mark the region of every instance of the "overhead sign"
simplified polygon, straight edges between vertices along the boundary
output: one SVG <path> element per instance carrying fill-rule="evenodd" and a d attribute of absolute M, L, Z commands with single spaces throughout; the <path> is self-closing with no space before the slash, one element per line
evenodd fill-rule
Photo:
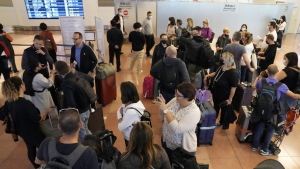
<path fill-rule="evenodd" d="M 238 11 L 238 4 L 220 4 L 220 9 L 222 12 L 231 13 L 237 13 Z"/>

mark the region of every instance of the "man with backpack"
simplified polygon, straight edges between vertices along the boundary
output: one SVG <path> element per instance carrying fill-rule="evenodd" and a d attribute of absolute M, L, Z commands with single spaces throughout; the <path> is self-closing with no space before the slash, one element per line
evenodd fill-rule
<path fill-rule="evenodd" d="M 193 28 L 192 33 L 193 38 L 192 39 L 188 38 L 184 38 L 189 36 L 183 35 L 180 37 L 180 41 L 186 45 L 185 60 L 185 61 L 190 78 L 193 83 L 194 81 L 195 76 L 201 69 L 206 69 L 210 67 L 210 61 L 213 57 L 214 56 L 214 52 L 211 48 L 209 42 L 202 37 L 201 36 L 201 27 L 197 26 Z"/>
<path fill-rule="evenodd" d="M 78 110 L 71 108 L 60 111 L 59 115 L 58 128 L 63 131 L 63 136 L 58 139 L 52 138 L 46 138 L 41 144 L 39 148 L 35 162 L 38 164 L 42 164 L 46 163 L 44 169 L 65 168 L 69 167 L 73 169 L 99 169 L 97 156 L 95 151 L 92 148 L 84 146 L 78 143 L 79 131 L 82 125 L 82 124 Z"/>
<path fill-rule="evenodd" d="M 91 132 L 88 128 L 88 121 L 90 114 L 90 108 L 91 110 L 90 104 L 95 102 L 97 98 L 94 92 L 89 83 L 85 80 L 79 77 L 71 71 L 70 67 L 68 66 L 66 62 L 62 61 L 58 61 L 55 63 L 55 67 L 59 75 L 61 75 L 64 79 L 61 85 L 61 86 L 63 93 L 63 107 L 66 108 L 77 108 L 80 114 L 80 118 L 83 124 L 80 129 L 79 136 L 80 141 L 83 141 L 86 134 L 91 134 Z"/>
<path fill-rule="evenodd" d="M 256 83 L 256 87 L 258 95 L 256 102 L 256 107 L 254 108 L 255 112 L 251 116 L 251 120 L 254 125 L 253 136 L 253 140 L 252 151 L 256 151 L 260 145 L 260 138 L 262 133 L 265 132 L 264 138 L 262 138 L 263 142 L 261 146 L 260 155 L 273 155 L 269 148 L 269 144 L 270 142 L 276 126 L 278 124 L 277 117 L 280 108 L 278 102 L 282 94 L 286 94 L 286 95 L 295 99 L 300 99 L 300 95 L 296 94 L 289 90 L 285 84 L 278 82 L 275 76 L 278 72 L 278 68 L 274 63 L 268 66 L 266 72 L 269 77 L 260 79 L 261 75 L 257 78 L 254 84 Z"/>
<path fill-rule="evenodd" d="M 177 52 L 176 48 L 173 46 L 169 46 L 166 50 L 166 55 L 167 57 L 163 59 L 158 62 L 151 68 L 150 73 L 154 78 L 160 80 L 159 84 L 157 85 L 159 86 L 160 94 L 162 94 L 165 99 L 166 103 L 168 103 L 175 95 L 175 89 L 177 89 L 177 85 L 182 83 L 183 82 L 190 82 L 190 80 L 187 69 L 184 63 L 181 59 L 176 58 Z"/>

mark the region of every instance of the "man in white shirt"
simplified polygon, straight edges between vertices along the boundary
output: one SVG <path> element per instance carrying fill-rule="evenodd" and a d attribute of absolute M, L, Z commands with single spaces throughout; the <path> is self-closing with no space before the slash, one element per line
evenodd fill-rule
<path fill-rule="evenodd" d="M 122 14 L 123 14 L 122 9 L 123 8 L 118 8 L 118 12 L 113 19 L 115 22 L 116 20 L 116 28 L 120 29 L 122 31 L 123 35 L 127 35 L 127 32 L 125 31 L 124 18 Z M 121 53 L 119 54 L 123 54 L 123 52 L 119 52 Z M 123 41 L 122 46 L 124 42 L 125 41 Z M 121 51 L 121 47 L 120 50 Z"/>
<path fill-rule="evenodd" d="M 149 11 L 147 13 L 147 18 L 143 21 L 142 28 L 143 34 L 145 35 L 146 43 L 146 54 L 148 58 L 152 58 L 152 55 L 150 55 L 150 51 L 154 45 L 155 44 L 154 39 L 152 23 L 152 13 L 153 12 Z"/>
<path fill-rule="evenodd" d="M 274 36 L 274 40 L 276 43 L 277 39 L 276 24 L 274 21 L 270 21 L 268 24 L 268 26 L 269 32 L 266 34 L 271 34 Z M 260 39 L 262 42 L 263 40 L 261 47 L 262 48 L 264 48 L 268 46 L 268 44 L 266 42 L 266 37 L 265 35 L 264 39 Z"/>

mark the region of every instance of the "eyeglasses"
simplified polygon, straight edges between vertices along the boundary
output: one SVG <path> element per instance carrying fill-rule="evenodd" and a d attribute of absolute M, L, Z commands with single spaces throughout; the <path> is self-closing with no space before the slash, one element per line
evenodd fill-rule
<path fill-rule="evenodd" d="M 60 113 L 64 111 L 71 110 L 73 110 L 79 112 L 78 109 L 74 108 L 65 108 L 67 109 L 62 109 L 58 112 Z"/>
<path fill-rule="evenodd" d="M 81 38 L 72 38 L 73 41 L 76 41 Z"/>

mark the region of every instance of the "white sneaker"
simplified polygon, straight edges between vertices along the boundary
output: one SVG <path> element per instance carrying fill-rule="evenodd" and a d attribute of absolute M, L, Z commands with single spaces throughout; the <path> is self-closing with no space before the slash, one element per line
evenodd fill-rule
<path fill-rule="evenodd" d="M 141 70 L 136 73 L 139 74 L 140 74 L 144 71 L 142 70 Z"/>

